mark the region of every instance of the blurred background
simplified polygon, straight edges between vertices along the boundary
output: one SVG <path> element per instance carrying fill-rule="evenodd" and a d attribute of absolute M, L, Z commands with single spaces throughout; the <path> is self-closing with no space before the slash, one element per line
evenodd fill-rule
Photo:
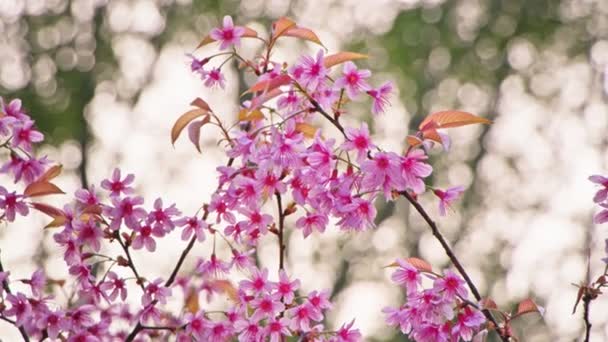
<path fill-rule="evenodd" d="M 582 336 L 582 309 L 571 315 L 579 282 L 585 281 L 589 256 L 591 275 L 602 273 L 603 240 L 608 236 L 608 228 L 592 225 L 594 187 L 586 178 L 593 173 L 608 173 L 608 106 L 604 72 L 608 66 L 608 1 L 602 0 L 247 0 L 241 1 L 149 0 L 0 0 L 0 95 L 6 99 L 19 97 L 48 139 L 38 153 L 62 163 L 65 171 L 58 182 L 69 194 L 82 185 L 97 184 L 117 166 L 137 176 L 136 182 L 149 207 L 158 195 L 191 215 L 208 198 L 216 183 L 215 167 L 226 161 L 216 142 L 220 134 L 209 127 L 204 127 L 202 156 L 184 139 L 172 147 L 168 131 L 193 98 L 201 96 L 230 123 L 237 114 L 239 93 L 253 80 L 237 76 L 234 64 L 227 68 L 227 90 L 208 90 L 189 69 L 187 57 L 205 34 L 227 14 L 265 36 L 272 20 L 285 15 L 316 32 L 330 52 L 346 50 L 370 54 L 370 59 L 359 64 L 374 71 L 373 84 L 392 79 L 399 88 L 386 115 L 371 121 L 368 102 L 350 104 L 347 125 L 363 119 L 371 123 L 374 139 L 387 149 L 401 150 L 406 135 L 429 113 L 444 109 L 462 109 L 494 120 L 495 124 L 451 130 L 452 151 L 433 155 L 433 184 L 439 186 L 464 185 L 468 190 L 450 215 L 437 221 L 481 291 L 505 309 L 514 309 L 518 301 L 530 296 L 547 309 L 544 318 L 530 315 L 515 325 L 521 341 L 576 341 Z M 328 318 L 330 327 L 354 319 L 368 341 L 407 341 L 383 323 L 382 307 L 401 305 L 404 295 L 389 280 L 390 271 L 382 268 L 397 257 L 420 256 L 439 269 L 449 267 L 449 261 L 419 216 L 402 200 L 390 205 L 379 203 L 378 229 L 351 236 L 332 229 L 321 237 L 314 235 L 304 240 L 299 232 L 289 235 L 288 270 L 303 280 L 303 289 L 330 288 L 337 303 Z M 15 279 L 27 276 L 40 265 L 54 278 L 66 277 L 60 252 L 53 247 L 52 231 L 41 229 L 48 219 L 38 214 L 0 228 L 0 246 L 4 263 Z M 135 262 L 149 280 L 168 273 L 185 244 L 175 235 L 160 246 L 161 252 L 135 254 Z M 592 341 L 608 341 L 608 298 L 600 298 L 591 305 Z M 279 42 L 273 60 L 292 62 L 302 53 L 314 53 L 319 47 L 287 37 Z M 257 255 L 261 264 L 276 270 L 276 242 L 264 240 Z M 242 52 L 250 57 L 260 50 L 258 41 L 243 41 Z M 420 199 L 436 218 L 436 202 L 428 195 Z M 0 324 L 0 337 L 16 338 L 14 329 Z M 198 244 L 194 254 L 209 257 L 210 244 Z M 195 52 L 200 57 L 214 53 L 216 45 Z M 195 259 L 192 255 L 186 266 L 192 269 Z M 327 135 L 336 134 L 327 126 Z"/>

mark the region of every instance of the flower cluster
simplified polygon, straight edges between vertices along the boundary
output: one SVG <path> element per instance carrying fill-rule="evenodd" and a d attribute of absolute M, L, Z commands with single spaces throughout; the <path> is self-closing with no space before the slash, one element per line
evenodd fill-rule
<path fill-rule="evenodd" d="M 430 272 L 423 273 L 406 260 L 396 259 L 397 268 L 392 275 L 392 281 L 405 289 L 407 300 L 403 305 L 397 308 L 389 307 L 385 308 L 386 320 L 389 325 L 397 326 L 402 332 L 416 341 L 440 342 L 456 341 L 461 340 L 470 341 L 474 335 L 487 320 L 477 307 L 467 299 L 468 295 L 464 280 L 453 272 L 448 270 L 441 275 Z M 424 276 L 432 281 L 432 287 L 428 288 L 422 287 Z"/>
<path fill-rule="evenodd" d="M 332 307 L 329 291 L 313 291 L 304 296 L 300 291 L 301 280 L 289 274 L 285 259 L 285 230 L 296 229 L 306 238 L 335 227 L 345 232 L 354 233 L 374 228 L 376 200 L 394 201 L 403 196 L 420 209 L 416 198 L 430 188 L 438 198 L 440 215 L 444 215 L 465 188 L 436 189 L 424 183 L 434 170 L 428 162 L 429 149 L 436 143 L 447 147 L 448 137 L 440 128 L 489 122 L 469 113 L 454 111 L 431 114 L 407 140 L 409 146 L 401 152 L 384 151 L 372 138 L 367 123 L 347 128 L 341 122 L 347 102 L 365 97 L 371 102 L 371 114 L 379 115 L 388 109 L 393 88 L 391 81 L 372 87 L 370 70 L 358 68 L 354 62 L 366 56 L 346 51 L 328 56 L 322 49 L 313 56 L 303 56 L 291 64 L 269 60 L 277 38 L 294 37 L 321 43 L 313 32 L 283 17 L 273 24 L 271 36 L 263 40 L 252 28 L 235 26 L 230 16 L 225 18 L 222 26 L 211 31 L 198 47 L 217 42 L 222 52 L 199 59 L 191 53 L 191 69 L 209 87 L 226 85 L 221 70 L 234 60 L 257 77 L 240 109 L 237 123 L 229 127 L 200 97 L 192 102 L 194 108 L 176 120 L 171 136 L 173 143 L 187 126 L 189 137 L 199 151 L 200 129 L 209 124 L 219 128 L 226 146 L 227 164 L 218 168 L 218 184 L 207 203 L 192 215 L 184 214 L 173 204 L 157 197 L 150 207 L 134 191 L 135 177 L 116 168 L 109 179 L 76 191 L 72 202 L 58 208 L 37 201 L 36 197 L 63 192 L 51 182 L 61 169 L 45 158 L 34 159 L 32 145 L 43 140 L 17 99 L 1 106 L 0 135 L 10 158 L 0 171 L 11 175 L 25 190 L 11 192 L 0 185 L 0 219 L 11 222 L 35 209 L 53 218 L 47 227 L 57 229 L 53 236 L 72 278 L 67 281 L 48 279 L 38 270 L 29 279 L 13 280 L 7 271 L 0 272 L 0 318 L 16 326 L 23 336 L 73 341 L 126 340 L 176 337 L 178 341 L 283 341 L 291 335 L 306 341 L 353 342 L 362 338 L 353 321 L 334 331 L 325 326 L 325 312 Z M 389 322 L 417 341 L 469 340 L 486 320 L 474 304 L 466 299 L 468 293 L 460 277 L 448 271 L 442 276 L 428 272 L 424 274 L 401 259 L 392 280 L 406 288 L 408 301 L 398 309 L 387 309 Z M 130 252 L 154 253 L 160 240 L 175 233 L 188 242 L 169 276 L 148 280 L 133 261 Z M 262 239 L 277 241 L 277 275 L 255 264 L 251 256 Z M 187 273 L 181 268 L 192 247 L 212 237 L 214 249 Z M 243 38 L 256 38 L 264 43 L 265 53 L 250 61 L 242 57 L 236 49 Z M 70 302 L 63 309 L 44 291 L 56 286 L 71 289 Z M 210 311 L 198 301 L 204 296 L 207 303 L 217 296 L 226 296 L 231 300 L 224 310 Z M 320 128 L 320 120 L 328 121 L 343 136 L 339 139 L 326 138 Z M 30 292 L 10 292 L 10 284 L 17 281 L 29 285 Z M 184 309 L 177 313 L 164 305 L 184 297 Z M 111 243 L 120 247 L 119 255 L 105 255 L 103 246 Z M 207 69 L 206 64 L 214 58 L 225 58 L 218 67 Z M 433 288 L 422 288 L 423 276 L 433 280 Z M 136 298 L 140 305 L 126 305 L 127 298 Z M 227 253 L 214 246 L 222 242 Z M 229 280 L 243 278 L 238 284 Z"/>
<path fill-rule="evenodd" d="M 600 188 L 596 193 L 593 199 L 594 202 L 600 206 L 603 209 L 593 217 L 593 222 L 596 224 L 602 224 L 608 222 L 608 177 L 603 176 L 599 175 L 593 175 L 589 177 L 589 180 L 599 186 Z M 608 264 L 608 238 L 605 241 L 605 249 L 606 257 L 601 260 Z"/>

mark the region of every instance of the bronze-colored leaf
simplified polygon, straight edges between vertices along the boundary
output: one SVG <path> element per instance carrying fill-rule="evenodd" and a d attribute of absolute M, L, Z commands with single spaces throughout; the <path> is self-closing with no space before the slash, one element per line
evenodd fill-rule
<path fill-rule="evenodd" d="M 310 41 L 320 45 L 324 47 L 324 46 L 316 34 L 311 30 L 306 28 L 298 27 L 292 27 L 287 30 L 284 34 L 284 36 L 293 37 L 294 37 Z"/>
<path fill-rule="evenodd" d="M 240 109 L 238 117 L 239 121 L 250 121 L 261 120 L 265 118 L 263 113 L 258 109 L 257 109 L 250 111 L 247 109 Z"/>
<path fill-rule="evenodd" d="M 171 131 L 171 139 L 173 145 L 184 128 L 192 121 L 195 119 L 208 113 L 206 109 L 196 108 L 198 109 L 193 109 L 181 115 L 175 123 Z"/>
<path fill-rule="evenodd" d="M 420 123 L 419 128 L 422 131 L 441 128 L 447 128 L 458 127 L 473 124 L 491 124 L 492 121 L 475 115 L 470 113 L 461 111 L 450 110 L 448 111 L 441 111 L 429 115 Z"/>
<path fill-rule="evenodd" d="M 28 185 L 24 191 L 24 195 L 27 197 L 34 197 L 55 194 L 65 194 L 62 190 L 54 184 L 46 181 L 38 181 L 32 183 Z"/>
<path fill-rule="evenodd" d="M 414 267 L 420 271 L 424 272 L 431 273 L 433 272 L 432 267 L 429 263 L 422 259 L 414 257 L 408 257 L 410 258 L 405 258 L 404 260 Z"/>
<path fill-rule="evenodd" d="M 210 115 L 205 115 L 202 120 L 195 121 L 191 123 L 188 127 L 188 135 L 190 140 L 194 145 L 200 154 L 201 150 L 200 145 L 200 132 L 202 127 L 206 124 L 210 122 Z"/>
<path fill-rule="evenodd" d="M 282 35 L 286 33 L 287 30 L 296 26 L 295 22 L 289 18 L 285 17 L 281 17 L 276 21 L 272 24 L 272 39 L 275 40 Z"/>
<path fill-rule="evenodd" d="M 518 305 L 516 313 L 517 316 L 529 313 L 537 312 L 538 313 L 542 316 L 544 315 L 544 308 L 537 305 L 532 299 L 528 298 L 523 300 L 518 304 Z"/>
<path fill-rule="evenodd" d="M 60 163 L 49 168 L 43 175 L 38 178 L 38 181 L 49 181 L 54 178 L 58 176 L 61 172 L 62 170 L 62 166 Z"/>
<path fill-rule="evenodd" d="M 207 102 L 197 97 L 197 98 L 193 100 L 190 104 L 191 105 L 210 112 L 212 111 L 210 107 Z"/>
<path fill-rule="evenodd" d="M 195 289 L 190 289 L 188 295 L 185 300 L 185 307 L 187 311 L 194 314 L 198 312 L 200 310 L 199 297 L 199 292 L 194 290 Z"/>
<path fill-rule="evenodd" d="M 238 293 L 237 289 L 232 285 L 232 283 L 228 280 L 219 279 L 214 281 L 213 282 L 212 284 L 214 288 L 218 289 L 227 294 L 229 298 L 238 303 L 239 299 Z"/>
<path fill-rule="evenodd" d="M 310 138 L 314 138 L 315 135 L 318 129 L 318 128 L 306 123 L 297 123 L 295 127 L 296 131 L 301 132 L 305 137 Z"/>
<path fill-rule="evenodd" d="M 255 84 L 244 93 L 250 93 L 257 92 L 261 91 L 268 92 L 272 90 L 281 86 L 289 84 L 292 80 L 290 76 L 286 74 L 282 74 L 271 79 L 260 81 Z"/>
<path fill-rule="evenodd" d="M 324 59 L 324 66 L 327 68 L 349 61 L 368 58 L 368 55 L 352 52 L 338 52 L 338 53 L 326 56 Z"/>
<path fill-rule="evenodd" d="M 32 202 L 31 205 L 33 208 L 53 218 L 58 216 L 62 216 L 65 215 L 63 211 L 63 210 L 60 209 L 50 205 L 44 203 Z"/>

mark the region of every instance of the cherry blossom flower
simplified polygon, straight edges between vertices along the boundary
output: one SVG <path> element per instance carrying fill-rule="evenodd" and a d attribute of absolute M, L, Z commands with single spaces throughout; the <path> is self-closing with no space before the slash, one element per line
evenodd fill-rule
<path fill-rule="evenodd" d="M 223 89 L 225 88 L 225 79 L 219 68 L 214 68 L 207 72 L 203 75 L 204 81 L 204 85 L 207 87 L 212 88 L 218 86 Z"/>
<path fill-rule="evenodd" d="M 29 212 L 29 210 L 27 206 L 23 200 L 24 195 L 20 195 L 15 192 L 8 192 L 4 187 L 0 186 L 0 209 L 4 210 L 3 216 L 10 222 L 14 221 L 17 213 L 22 216 L 26 216 Z"/>
<path fill-rule="evenodd" d="M 143 220 L 147 214 L 143 208 L 136 206 L 143 204 L 145 200 L 141 197 L 138 196 L 134 197 L 127 197 L 120 199 L 117 197 L 112 197 L 111 200 L 113 207 L 108 206 L 104 208 L 104 212 L 111 217 L 110 229 L 114 230 L 118 230 L 120 227 L 123 220 L 126 226 L 132 229 L 138 229 L 140 220 Z"/>
<path fill-rule="evenodd" d="M 175 225 L 179 226 L 183 226 L 182 234 L 181 235 L 181 239 L 185 241 L 190 239 L 193 233 L 199 242 L 205 241 L 205 230 L 208 226 L 206 222 L 196 217 L 184 217 L 174 221 Z"/>
<path fill-rule="evenodd" d="M 300 61 L 300 64 L 291 69 L 291 73 L 295 79 L 308 89 L 313 90 L 315 89 L 324 81 L 327 71 L 324 65 L 324 55 L 323 50 L 319 50 L 315 58 L 308 56 L 303 56 Z"/>
<path fill-rule="evenodd" d="M 371 141 L 368 125 L 366 123 L 362 123 L 360 129 L 351 128 L 349 127 L 345 128 L 345 134 L 348 139 L 342 145 L 342 149 L 347 151 L 356 150 L 357 154 L 357 161 L 360 162 L 364 161 L 367 156 L 369 150 L 375 147 L 375 146 Z"/>
<path fill-rule="evenodd" d="M 385 111 L 386 107 L 390 104 L 388 97 L 393 90 L 393 86 L 391 82 L 387 82 L 377 88 L 368 90 L 367 94 L 372 97 L 372 113 L 375 115 L 379 114 Z"/>
<path fill-rule="evenodd" d="M 446 300 L 452 300 L 456 298 L 454 297 L 467 298 L 468 292 L 464 285 L 465 283 L 463 279 L 459 276 L 450 270 L 446 270 L 443 277 L 439 277 L 435 279 L 434 285 L 434 289 L 442 293 Z"/>
<path fill-rule="evenodd" d="M 95 187 L 96 186 L 92 185 L 87 189 L 78 189 L 75 193 L 75 198 L 81 203 L 88 206 L 96 205 L 100 203 L 98 198 L 95 192 Z"/>
<path fill-rule="evenodd" d="M 460 338 L 465 341 L 469 341 L 472 340 L 475 331 L 479 330 L 479 328 L 486 320 L 484 316 L 480 311 L 472 309 L 471 307 L 467 305 L 461 310 L 456 319 L 456 321 L 452 328 L 452 333 L 456 338 Z"/>
<path fill-rule="evenodd" d="M 439 206 L 439 212 L 441 216 L 445 216 L 447 213 L 447 208 L 450 207 L 451 203 L 455 201 L 464 191 L 464 187 L 460 186 L 456 186 L 448 189 L 444 191 L 437 189 L 433 190 L 433 193 L 440 199 Z"/>
<path fill-rule="evenodd" d="M 284 270 L 279 270 L 279 283 L 273 283 L 272 286 L 276 291 L 273 295 L 275 298 L 282 299 L 285 304 L 290 304 L 293 302 L 295 295 L 294 296 L 295 291 L 299 289 L 300 285 L 300 280 L 296 279 L 291 282 L 287 274 Z"/>
<path fill-rule="evenodd" d="M 274 318 L 269 320 L 264 330 L 264 335 L 268 340 L 270 342 L 280 342 L 287 336 L 292 336 L 292 335 L 288 328 L 289 324 L 289 319 L 283 318 L 278 319 Z"/>
<path fill-rule="evenodd" d="M 102 188 L 103 188 L 111 192 L 110 195 L 111 197 L 118 196 L 122 193 L 126 195 L 126 194 L 130 194 L 133 192 L 133 188 L 128 186 L 133 182 L 135 178 L 133 174 L 128 174 L 125 178 L 121 180 L 121 169 L 115 168 L 112 174 L 112 178 L 103 180 L 101 184 Z"/>
<path fill-rule="evenodd" d="M 3 312 L 4 315 L 8 317 L 15 317 L 15 321 L 18 326 L 23 325 L 30 316 L 32 312 L 31 306 L 27 298 L 21 292 L 16 294 L 7 294 L 6 299 L 11 305 L 11 307 Z"/>
<path fill-rule="evenodd" d="M 144 295 L 142 297 L 142 303 L 145 307 L 154 301 L 158 301 L 162 304 L 165 304 L 167 300 L 167 297 L 171 296 L 171 289 L 163 285 L 163 281 L 160 277 L 151 282 L 145 287 Z"/>
<path fill-rule="evenodd" d="M 216 41 L 220 41 L 220 51 L 228 48 L 231 46 L 240 46 L 240 39 L 244 34 L 246 30 L 242 27 L 238 26 L 234 26 L 233 21 L 231 16 L 225 16 L 223 19 L 223 26 L 220 28 L 214 28 L 210 33 L 210 37 Z"/>
<path fill-rule="evenodd" d="M 313 213 L 308 213 L 307 215 L 300 218 L 296 221 L 296 227 L 303 230 L 304 238 L 308 237 L 314 230 L 316 230 L 321 233 L 325 231 L 325 227 L 326 227 L 328 223 L 328 219 L 325 215 Z"/>
<path fill-rule="evenodd" d="M 101 248 L 101 240 L 103 237 L 103 231 L 94 220 L 91 216 L 87 221 L 77 221 L 74 226 L 75 231 L 77 234 L 77 240 L 76 240 L 79 245 L 85 245 L 90 246 L 93 251 L 98 252 Z"/>
<path fill-rule="evenodd" d="M 418 287 L 422 281 L 421 275 L 418 270 L 409 263 L 403 259 L 397 259 L 398 268 L 395 270 L 391 276 L 391 279 L 396 283 L 405 287 L 408 294 L 417 292 Z"/>
<path fill-rule="evenodd" d="M 363 91 L 370 89 L 370 87 L 365 80 L 371 76 L 371 72 L 368 69 L 358 70 L 356 66 L 353 62 L 349 61 L 344 64 L 343 71 L 343 76 L 337 79 L 334 84 L 336 87 L 345 89 L 347 95 L 350 99 L 354 99 Z"/>
<path fill-rule="evenodd" d="M 420 150 L 413 150 L 405 156 L 400 159 L 399 165 L 404 182 L 405 188 L 409 188 L 417 194 L 422 194 L 425 190 L 425 185 L 423 179 L 429 176 L 432 172 L 432 167 L 423 161 L 429 158 Z"/>
<path fill-rule="evenodd" d="M 171 231 L 175 228 L 175 224 L 172 219 L 173 216 L 177 216 L 181 214 L 174 204 L 164 209 L 162 207 L 163 203 L 161 198 L 157 198 L 154 203 L 154 209 L 148 213 L 148 216 L 146 220 L 147 223 L 152 225 L 155 228 L 162 229 L 167 232 Z"/>
<path fill-rule="evenodd" d="M 44 140 L 44 135 L 38 131 L 33 128 L 34 121 L 27 119 L 13 126 L 13 137 L 11 141 L 13 148 L 21 148 L 28 152 L 32 150 L 32 144 L 40 142 Z"/>
<path fill-rule="evenodd" d="M 593 201 L 596 203 L 600 203 L 605 201 L 608 197 L 608 177 L 606 177 L 599 175 L 593 175 L 589 177 L 590 181 L 601 186 L 602 188 L 596 192 L 595 197 L 594 195 Z"/>
<path fill-rule="evenodd" d="M 125 280 L 121 278 L 114 272 L 110 271 L 105 278 L 108 279 L 100 285 L 100 289 L 106 294 L 106 298 L 110 301 L 115 301 L 118 296 L 120 296 L 121 300 L 125 301 L 127 297 L 127 289 L 126 285 Z M 106 293 L 111 291 L 109 294 Z"/>
<path fill-rule="evenodd" d="M 273 318 L 277 313 L 285 310 L 284 304 L 279 301 L 274 299 L 268 294 L 263 294 L 258 298 L 251 303 L 254 310 L 251 319 L 258 320 L 268 318 Z"/>

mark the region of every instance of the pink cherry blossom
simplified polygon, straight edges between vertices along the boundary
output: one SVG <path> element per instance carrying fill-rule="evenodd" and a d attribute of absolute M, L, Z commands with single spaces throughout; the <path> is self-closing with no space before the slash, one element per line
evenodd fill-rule
<path fill-rule="evenodd" d="M 452 300 L 456 298 L 454 297 L 466 298 L 468 294 L 465 284 L 464 280 L 459 276 L 450 270 L 446 270 L 443 277 L 439 277 L 435 279 L 434 285 L 434 289 L 442 293 L 442 295 L 448 300 Z"/>
<path fill-rule="evenodd" d="M 14 191 L 9 193 L 4 187 L 0 186 L 0 207 L 4 212 L 0 215 L 3 216 L 10 222 L 14 221 L 17 213 L 22 216 L 26 216 L 29 212 L 29 210 L 23 199 L 24 196 L 18 194 Z"/>
<path fill-rule="evenodd" d="M 44 135 L 38 131 L 33 128 L 34 121 L 28 119 L 23 121 L 20 123 L 13 126 L 13 137 L 11 143 L 14 148 L 21 148 L 28 152 L 32 150 L 32 144 L 40 142 L 44 140 Z"/>
<path fill-rule="evenodd" d="M 225 88 L 225 79 L 219 68 L 214 68 L 207 72 L 203 75 L 204 83 L 205 86 L 211 88 L 218 86 L 223 89 Z"/>
<path fill-rule="evenodd" d="M 146 306 L 155 301 L 165 304 L 168 298 L 171 294 L 171 289 L 163 285 L 164 281 L 160 278 L 158 278 L 151 282 L 145 287 L 144 295 L 142 297 L 142 305 Z"/>
<path fill-rule="evenodd" d="M 387 82 L 377 88 L 368 90 L 367 94 L 372 97 L 372 113 L 375 115 L 379 114 L 385 111 L 387 106 L 390 104 L 388 97 L 391 93 L 393 89 L 393 86 L 391 82 Z"/>
<path fill-rule="evenodd" d="M 300 285 L 300 280 L 296 279 L 291 282 L 287 274 L 284 270 L 279 270 L 279 283 L 273 283 L 272 286 L 276 292 L 272 295 L 277 298 L 282 299 L 285 304 L 290 304 L 293 302 L 295 295 L 295 291 L 299 289 Z"/>
<path fill-rule="evenodd" d="M 356 66 L 353 62 L 349 61 L 344 64 L 343 71 L 343 76 L 339 78 L 335 81 L 335 86 L 339 88 L 345 88 L 347 96 L 351 99 L 355 99 L 361 92 L 369 89 L 370 87 L 368 83 L 364 80 L 371 76 L 371 72 L 368 69 L 358 70 Z"/>
<path fill-rule="evenodd" d="M 593 201 L 596 203 L 600 203 L 605 201 L 608 197 L 608 177 L 606 177 L 599 175 L 594 175 L 589 177 L 589 180 L 594 183 L 600 185 L 602 188 L 596 192 L 595 197 L 594 195 Z"/>
<path fill-rule="evenodd" d="M 367 156 L 368 151 L 376 146 L 371 141 L 368 125 L 366 123 L 362 123 L 360 129 L 351 128 L 349 127 L 345 128 L 345 133 L 348 140 L 347 140 L 342 144 L 342 148 L 347 151 L 355 150 L 357 153 L 357 161 L 360 162 L 364 161 Z"/>
<path fill-rule="evenodd" d="M 409 263 L 403 259 L 397 259 L 398 268 L 395 270 L 391 276 L 391 279 L 396 283 L 405 287 L 408 294 L 417 292 L 418 287 L 422 281 L 421 275 L 418 270 Z"/>
<path fill-rule="evenodd" d="M 133 174 L 128 174 L 125 178 L 121 180 L 121 169 L 115 168 L 112 174 L 112 178 L 103 180 L 101 184 L 102 188 L 103 188 L 111 192 L 110 195 L 111 197 L 118 196 L 122 193 L 126 195 L 133 192 L 133 188 L 128 186 L 133 182 L 135 178 Z"/>
<path fill-rule="evenodd" d="M 100 285 L 100 289 L 106 293 L 106 297 L 110 301 L 115 301 L 118 296 L 120 296 L 121 300 L 125 301 L 127 297 L 127 289 L 126 285 L 125 280 L 121 278 L 114 272 L 110 271 L 105 278 L 108 279 Z M 106 292 L 110 292 L 109 294 Z"/>
<path fill-rule="evenodd" d="M 242 27 L 238 26 L 234 26 L 233 21 L 231 16 L 225 16 L 223 19 L 223 26 L 220 28 L 214 28 L 210 33 L 210 37 L 216 41 L 220 41 L 220 51 L 228 48 L 231 46 L 240 46 L 240 39 L 244 34 L 246 30 Z"/>
<path fill-rule="evenodd" d="M 179 226 L 183 226 L 182 234 L 181 235 L 181 239 L 185 241 L 190 239 L 193 233 L 199 242 L 205 241 L 205 230 L 208 226 L 206 222 L 196 217 L 184 217 L 174 221 L 175 225 Z"/>
<path fill-rule="evenodd" d="M 328 223 L 328 219 L 325 215 L 313 213 L 308 213 L 307 215 L 299 218 L 296 222 L 296 227 L 303 230 L 304 239 L 307 237 L 315 230 L 321 233 L 325 231 L 325 227 L 326 227 Z"/>
<path fill-rule="evenodd" d="M 456 186 L 448 189 L 444 191 L 437 189 L 433 190 L 433 193 L 440 199 L 439 206 L 439 212 L 441 216 L 445 216 L 447 213 L 447 208 L 451 206 L 451 203 L 455 201 L 464 191 L 464 187 L 460 186 Z"/>

